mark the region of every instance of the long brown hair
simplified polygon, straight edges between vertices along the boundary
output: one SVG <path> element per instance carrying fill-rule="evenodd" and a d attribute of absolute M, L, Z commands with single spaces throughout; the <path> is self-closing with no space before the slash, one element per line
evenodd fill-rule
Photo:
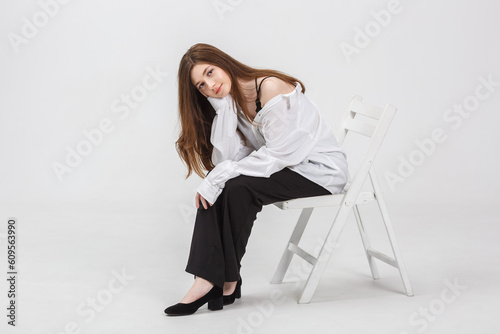
<path fill-rule="evenodd" d="M 302 92 L 305 93 L 305 87 L 301 81 L 280 71 L 268 69 L 256 69 L 243 64 L 212 45 L 199 43 L 190 47 L 181 59 L 178 72 L 178 91 L 179 115 L 181 126 L 181 131 L 178 139 L 175 144 L 177 152 L 188 168 L 187 178 L 194 172 L 201 177 L 205 177 L 203 169 L 209 171 L 215 167 L 211 159 L 213 148 L 210 139 L 212 123 L 216 113 L 209 101 L 191 82 L 191 69 L 200 62 L 218 66 L 227 73 L 231 81 L 231 88 L 230 93 L 238 109 L 242 111 L 247 120 L 252 123 L 254 119 L 253 115 L 248 110 L 245 98 L 238 84 L 238 80 L 251 80 L 264 76 L 275 76 L 295 86 L 298 81 L 302 88 Z"/>

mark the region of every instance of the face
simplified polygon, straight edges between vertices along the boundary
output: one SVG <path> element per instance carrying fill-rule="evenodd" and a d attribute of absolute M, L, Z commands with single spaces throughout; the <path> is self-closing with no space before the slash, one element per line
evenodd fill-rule
<path fill-rule="evenodd" d="M 217 66 L 205 63 L 201 63 L 194 66 L 191 71 L 191 80 L 193 85 L 206 97 L 212 97 L 221 98 L 226 96 L 229 94 L 231 87 L 231 81 L 229 75 L 224 70 Z"/>

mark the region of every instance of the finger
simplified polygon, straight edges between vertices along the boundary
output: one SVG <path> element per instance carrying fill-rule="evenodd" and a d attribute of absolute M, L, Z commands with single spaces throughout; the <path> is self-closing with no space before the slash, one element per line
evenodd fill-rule
<path fill-rule="evenodd" d="M 207 209 L 207 205 L 204 198 L 202 197 L 200 197 L 202 201 L 203 206 L 206 210 Z"/>
<path fill-rule="evenodd" d="M 195 197 L 195 205 L 198 210 L 199 207 L 199 193 L 197 193 Z"/>

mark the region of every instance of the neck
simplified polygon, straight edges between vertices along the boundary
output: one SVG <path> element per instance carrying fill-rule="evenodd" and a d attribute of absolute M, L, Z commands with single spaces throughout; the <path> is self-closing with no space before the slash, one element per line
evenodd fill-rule
<path fill-rule="evenodd" d="M 255 80 L 247 80 L 249 81 L 243 80 L 238 80 L 238 83 L 242 93 L 247 99 L 251 99 L 255 100 L 257 95 L 255 85 Z"/>

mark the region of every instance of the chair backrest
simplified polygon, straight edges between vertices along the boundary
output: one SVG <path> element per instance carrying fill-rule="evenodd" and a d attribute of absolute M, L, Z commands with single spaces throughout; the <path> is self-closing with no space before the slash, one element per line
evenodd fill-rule
<path fill-rule="evenodd" d="M 363 156 L 360 164 L 352 180 L 349 175 L 349 185 L 346 192 L 345 201 L 346 205 L 350 205 L 354 203 L 372 166 L 376 156 L 379 150 L 397 110 L 395 106 L 388 104 L 385 109 L 362 102 L 362 97 L 358 95 L 354 95 L 344 115 L 340 129 L 336 134 L 340 144 L 344 144 L 347 137 L 355 134 L 365 136 L 369 138 L 369 142 Z"/>

